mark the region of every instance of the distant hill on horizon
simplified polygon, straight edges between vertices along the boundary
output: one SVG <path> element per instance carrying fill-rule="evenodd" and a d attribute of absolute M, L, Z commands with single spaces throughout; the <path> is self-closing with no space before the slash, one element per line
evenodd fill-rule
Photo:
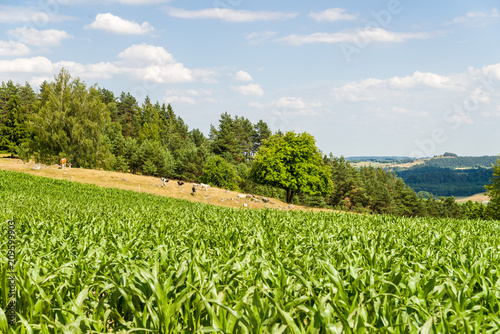
<path fill-rule="evenodd" d="M 358 161 L 372 161 L 385 160 L 389 161 L 400 160 L 418 160 L 417 158 L 401 156 L 353 156 L 351 157 L 346 157 L 345 159 L 349 161 L 355 160 Z"/>

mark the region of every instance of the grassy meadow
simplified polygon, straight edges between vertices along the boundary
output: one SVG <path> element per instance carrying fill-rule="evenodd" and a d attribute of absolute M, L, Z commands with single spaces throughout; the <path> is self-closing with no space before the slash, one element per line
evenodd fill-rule
<path fill-rule="evenodd" d="M 2 234 L 0 240 L 0 331 L 14 333 L 196 333 L 207 332 L 230 333 L 498 333 L 500 329 L 500 221 L 465 221 L 445 219 L 417 219 L 321 212 L 232 209 L 130 191 L 106 188 L 0 170 L 0 221 Z M 6 316 L 8 299 L 7 222 L 15 218 L 17 324 L 10 327 Z"/>

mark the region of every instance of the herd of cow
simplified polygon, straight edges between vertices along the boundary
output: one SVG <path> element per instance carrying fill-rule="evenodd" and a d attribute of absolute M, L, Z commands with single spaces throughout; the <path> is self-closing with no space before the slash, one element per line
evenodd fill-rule
<path fill-rule="evenodd" d="M 207 191 L 210 186 L 210 185 L 202 183 L 193 183 L 192 192 L 194 194 L 198 188 L 199 187 L 203 190 Z M 162 187 L 166 187 L 168 182 L 171 180 L 165 178 L 161 178 L 161 185 Z M 178 186 L 181 187 L 185 183 L 182 181 L 177 181 Z"/>
<path fill-rule="evenodd" d="M 210 186 L 210 185 L 202 183 L 198 184 L 199 183 L 193 183 L 192 191 L 193 195 L 196 191 L 199 186 L 202 190 L 208 191 L 207 190 Z M 66 167 L 67 159 L 63 157 L 60 161 L 60 168 L 63 169 Z M 161 180 L 161 185 L 162 187 L 166 187 L 168 182 L 171 180 L 162 177 Z M 177 181 L 178 186 L 181 187 L 185 183 L 182 181 Z M 67 167 L 71 168 L 71 163 L 69 163 Z"/>

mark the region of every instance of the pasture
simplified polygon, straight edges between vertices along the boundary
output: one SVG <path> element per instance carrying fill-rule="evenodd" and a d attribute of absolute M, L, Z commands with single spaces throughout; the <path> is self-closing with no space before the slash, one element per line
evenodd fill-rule
<path fill-rule="evenodd" d="M 106 333 L 111 332 L 198 333 L 202 332 L 241 333 L 496 333 L 500 331 L 500 223 L 495 221 L 465 221 L 445 219 L 416 219 L 320 212 L 232 209 L 158 196 L 0 170 L 0 221 L 2 234 L 0 240 L 0 273 L 2 290 L 0 296 L 0 331 L 22 333 Z M 8 327 L 5 313 L 7 301 L 7 222 L 15 218 L 17 327 Z"/>

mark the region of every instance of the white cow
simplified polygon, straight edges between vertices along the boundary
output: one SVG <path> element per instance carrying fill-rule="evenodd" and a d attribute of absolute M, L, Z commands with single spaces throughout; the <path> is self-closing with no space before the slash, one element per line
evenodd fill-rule
<path fill-rule="evenodd" d="M 201 186 L 201 190 L 203 190 L 207 191 L 208 187 L 210 187 L 210 185 L 202 183 L 199 185 Z"/>

